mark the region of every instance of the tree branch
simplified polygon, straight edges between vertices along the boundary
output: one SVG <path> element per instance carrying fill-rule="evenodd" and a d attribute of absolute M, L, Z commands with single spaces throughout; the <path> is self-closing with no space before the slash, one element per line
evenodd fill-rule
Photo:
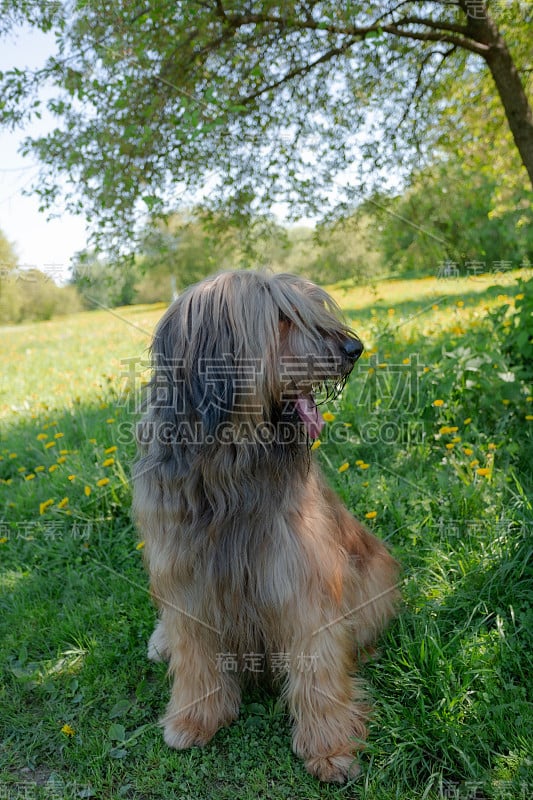
<path fill-rule="evenodd" d="M 441 59 L 433 73 L 431 82 L 433 82 L 436 76 L 447 58 L 455 51 L 456 47 L 452 46 L 445 52 L 432 50 L 424 57 L 417 70 L 417 75 L 414 88 L 408 101 L 404 112 L 398 124 L 398 128 L 402 127 L 408 117 L 412 107 L 418 108 L 419 101 L 427 90 L 427 86 L 424 90 L 422 82 L 423 72 L 426 65 L 434 55 L 440 55 Z"/>
<path fill-rule="evenodd" d="M 252 101 L 263 94 L 277 88 L 300 75 L 306 74 L 320 64 L 324 63 L 341 54 L 351 47 L 353 44 L 357 43 L 358 39 L 350 39 L 341 45 L 328 51 L 314 61 L 297 68 L 291 70 L 278 80 L 244 97 L 239 98 L 239 101 L 244 104 Z"/>
<path fill-rule="evenodd" d="M 382 24 L 375 22 L 367 26 L 356 26 L 352 25 L 342 26 L 330 23 L 325 24 L 312 19 L 299 20 L 291 19 L 291 28 L 297 30 L 308 30 L 323 31 L 334 34 L 350 36 L 354 41 L 363 40 L 371 33 L 382 32 L 402 38 L 423 41 L 433 41 L 447 43 L 470 51 L 484 57 L 488 50 L 488 46 L 468 37 L 468 31 L 467 27 L 450 23 L 435 22 L 421 17 L 405 17 L 394 23 Z M 236 29 L 249 25 L 269 24 L 274 25 L 282 29 L 287 27 L 287 20 L 276 15 L 250 12 L 245 14 L 232 14 L 225 17 L 227 24 Z M 403 30 L 406 25 L 416 25 L 428 27 L 430 31 L 422 32 Z"/>

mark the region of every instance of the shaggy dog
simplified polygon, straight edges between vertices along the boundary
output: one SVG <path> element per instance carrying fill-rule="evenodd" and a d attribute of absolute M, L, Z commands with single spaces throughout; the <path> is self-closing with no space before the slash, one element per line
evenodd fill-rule
<path fill-rule="evenodd" d="M 354 673 L 358 652 L 372 644 L 395 610 L 397 565 L 382 543 L 349 513 L 323 479 L 310 451 L 310 442 L 319 436 L 323 421 L 312 394 L 318 385 L 338 392 L 363 350 L 361 342 L 342 320 L 337 305 L 322 289 L 299 277 L 239 271 L 223 273 L 189 288 L 175 301 L 159 323 L 152 346 L 153 374 L 138 435 L 140 454 L 134 470 L 134 513 L 142 536 L 152 595 L 161 613 L 147 652 L 152 660 L 169 660 L 173 690 L 163 723 L 166 744 L 177 749 L 206 744 L 220 728 L 232 722 L 239 713 L 242 678 L 257 672 L 278 680 L 293 720 L 293 749 L 304 761 L 308 771 L 322 780 L 341 782 L 358 771 L 353 752 L 363 745 L 369 709 Z"/>

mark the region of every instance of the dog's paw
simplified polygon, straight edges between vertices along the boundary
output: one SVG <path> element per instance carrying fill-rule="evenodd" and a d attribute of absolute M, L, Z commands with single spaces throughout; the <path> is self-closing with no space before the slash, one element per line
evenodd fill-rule
<path fill-rule="evenodd" d="M 310 774 L 322 781 L 326 782 L 343 783 L 348 779 L 355 778 L 360 772 L 360 766 L 352 755 L 332 755 L 330 756 L 318 756 L 305 759 L 305 767 Z"/>
<path fill-rule="evenodd" d="M 170 651 L 167 643 L 163 625 L 161 621 L 159 621 L 149 640 L 148 644 L 147 655 L 148 659 L 156 663 L 168 661 L 170 657 Z"/>
<path fill-rule="evenodd" d="M 212 729 L 208 730 L 198 721 L 190 719 L 178 718 L 170 721 L 163 721 L 164 729 L 164 740 L 169 747 L 180 750 L 189 748 L 195 746 L 203 746 L 208 743 L 216 731 Z"/>

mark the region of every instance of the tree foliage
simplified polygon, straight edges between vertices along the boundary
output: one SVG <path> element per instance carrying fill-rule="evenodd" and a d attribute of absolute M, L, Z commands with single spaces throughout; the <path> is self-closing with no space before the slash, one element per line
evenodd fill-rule
<path fill-rule="evenodd" d="M 459 159 L 447 159 L 413 175 L 408 188 L 403 194 L 395 198 L 377 197 L 367 206 L 373 209 L 377 224 L 376 244 L 384 261 L 394 273 L 437 274 L 448 261 L 448 269 L 456 269 L 462 272 L 487 272 L 502 268 L 509 269 L 533 262 L 533 216 L 528 192 L 517 190 L 507 196 L 505 208 L 500 205 L 500 187 L 496 176 L 472 168 Z"/>
<path fill-rule="evenodd" d="M 50 277 L 36 269 L 20 269 L 14 247 L 0 230 L 0 324 L 8 324 L 31 320 L 46 320 L 56 315 L 76 312 L 82 307 L 75 290 L 71 287 L 58 287 Z"/>
<path fill-rule="evenodd" d="M 60 192 L 59 175 L 69 177 L 69 209 L 86 213 L 108 239 L 127 240 L 144 222 L 147 214 L 155 216 L 178 206 L 181 197 L 202 197 L 205 207 L 234 214 L 245 224 L 259 211 L 283 200 L 293 215 L 324 212 L 335 200 L 339 213 L 357 203 L 377 178 L 385 179 L 384 165 L 398 176 L 407 174 L 413 163 L 432 160 L 441 119 L 460 118 L 455 136 L 464 143 L 474 132 L 460 117 L 469 100 L 456 90 L 466 78 L 484 86 L 483 104 L 498 97 L 524 161 L 529 143 L 533 159 L 533 121 L 523 86 L 528 77 L 526 49 L 530 11 L 522 2 L 486 3 L 475 0 L 382 0 L 375 2 L 300 0 L 249 0 L 163 0 L 147 5 L 126 0 L 36 4 L 33 0 L 4 0 L 1 25 L 6 32 L 23 22 L 54 32 L 58 50 L 36 74 L 13 69 L 0 82 L 4 122 L 19 126 L 47 108 L 59 122 L 49 135 L 27 141 L 25 149 L 37 155 L 44 166 L 37 189 L 46 208 L 54 204 Z M 489 69 L 496 83 L 484 81 Z M 47 86 L 47 99 L 38 90 Z"/>

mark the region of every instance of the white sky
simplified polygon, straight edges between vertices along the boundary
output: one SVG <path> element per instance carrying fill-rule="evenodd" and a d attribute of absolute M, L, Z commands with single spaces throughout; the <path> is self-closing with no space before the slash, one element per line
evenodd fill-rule
<path fill-rule="evenodd" d="M 38 135 L 50 128 L 52 122 L 31 124 L 27 129 L 12 132 L 0 127 L 0 229 L 13 245 L 21 267 L 33 267 L 48 273 L 57 283 L 68 278 L 71 257 L 86 246 L 86 228 L 84 219 L 63 213 L 59 218 L 48 221 L 46 213 L 39 212 L 37 196 L 23 197 L 22 190 L 30 188 L 39 172 L 38 163 L 31 157 L 24 158 L 17 152 L 22 141 L 26 135 Z M 14 67 L 29 68 L 41 66 L 54 49 L 53 36 L 21 29 L 16 37 L 2 38 L 0 49 L 0 71 Z"/>

